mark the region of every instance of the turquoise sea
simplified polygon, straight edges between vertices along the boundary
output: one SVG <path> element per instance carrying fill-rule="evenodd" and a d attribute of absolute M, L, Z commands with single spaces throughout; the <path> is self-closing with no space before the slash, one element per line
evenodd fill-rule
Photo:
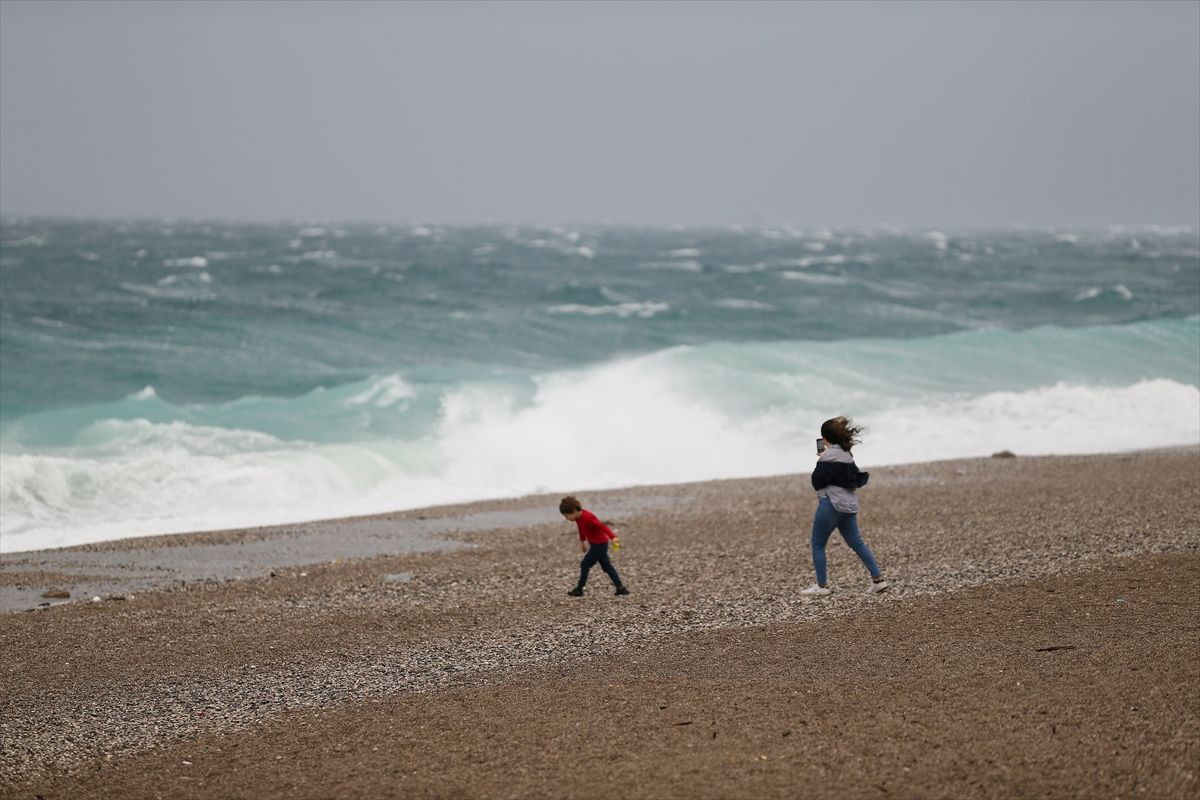
<path fill-rule="evenodd" d="M 856 455 L 861 466 L 987 455 L 1002 448 L 1023 454 L 1102 452 L 1200 443 L 1200 234 L 1194 229 L 952 231 L 791 227 L 654 228 L 367 225 L 6 219 L 0 227 L 0 550 L 18 551 L 138 535 L 294 521 L 536 492 L 808 471 L 819 422 L 835 414 L 852 414 L 871 429 Z"/>

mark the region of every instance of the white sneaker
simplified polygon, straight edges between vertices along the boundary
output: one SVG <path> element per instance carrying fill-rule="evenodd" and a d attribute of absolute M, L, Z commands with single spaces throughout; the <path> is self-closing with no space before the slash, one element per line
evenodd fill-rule
<path fill-rule="evenodd" d="M 826 596 L 831 594 L 831 590 L 826 587 L 822 587 L 818 584 L 814 584 L 809 587 L 801 591 L 800 594 L 814 596 Z"/>
<path fill-rule="evenodd" d="M 876 582 L 872 582 L 869 586 L 867 592 L 870 594 L 875 594 L 880 593 L 886 590 L 890 587 L 890 583 L 886 580 Z"/>

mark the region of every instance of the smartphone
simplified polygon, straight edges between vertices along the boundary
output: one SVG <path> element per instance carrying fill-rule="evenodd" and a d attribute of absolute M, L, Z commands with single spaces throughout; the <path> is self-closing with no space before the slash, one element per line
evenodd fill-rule
<path fill-rule="evenodd" d="M 822 454 L 826 448 L 823 437 L 816 439 L 816 450 L 818 455 Z"/>

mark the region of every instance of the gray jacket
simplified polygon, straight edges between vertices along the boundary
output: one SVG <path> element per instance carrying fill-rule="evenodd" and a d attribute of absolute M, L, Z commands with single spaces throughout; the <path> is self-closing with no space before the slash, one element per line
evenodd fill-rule
<path fill-rule="evenodd" d="M 844 513 L 858 513 L 859 507 L 856 490 L 867 483 L 869 473 L 859 471 L 851 454 L 835 444 L 828 447 L 819 457 L 812 475 L 812 484 L 819 497 L 828 497 L 835 510 Z"/>

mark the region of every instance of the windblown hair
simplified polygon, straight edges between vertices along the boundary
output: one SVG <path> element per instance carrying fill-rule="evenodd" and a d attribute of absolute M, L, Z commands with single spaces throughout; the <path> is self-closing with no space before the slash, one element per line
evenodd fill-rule
<path fill-rule="evenodd" d="M 821 427 L 821 435 L 828 441 L 839 446 L 847 452 L 851 452 L 853 446 L 861 443 L 860 435 L 866 431 L 865 427 L 855 425 L 851 419 L 842 415 L 825 421 Z"/>
<path fill-rule="evenodd" d="M 581 502 L 573 496 L 566 496 L 560 501 L 559 508 L 560 514 L 567 514 L 582 510 Z"/>

